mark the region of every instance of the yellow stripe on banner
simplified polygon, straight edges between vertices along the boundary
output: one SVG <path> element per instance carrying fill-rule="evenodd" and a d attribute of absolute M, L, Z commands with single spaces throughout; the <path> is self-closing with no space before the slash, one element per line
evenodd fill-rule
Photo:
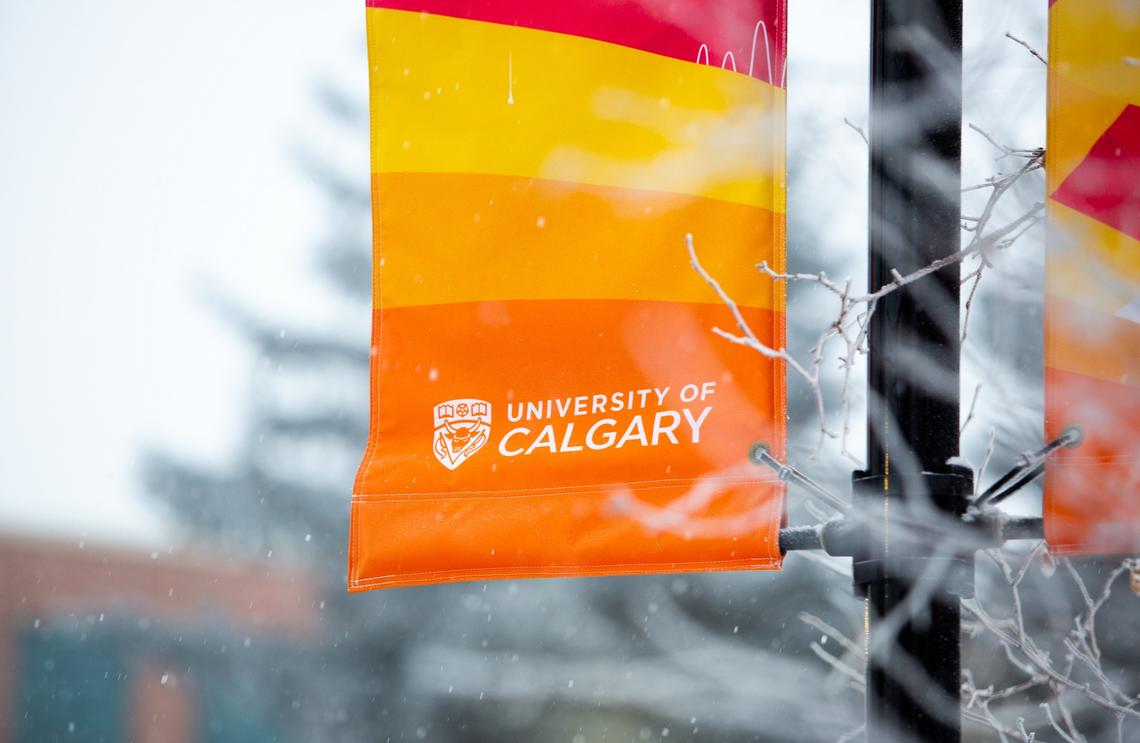
<path fill-rule="evenodd" d="M 695 195 L 783 210 L 785 91 L 747 76 L 589 39 L 543 31 L 404 11 L 369 9 L 367 15 L 372 87 L 373 172 L 452 172 L 534 177 L 607 186 Z"/>
<path fill-rule="evenodd" d="M 1067 78 L 1080 85 L 1121 101 L 1140 105 L 1140 67 L 1133 62 L 1140 56 L 1140 4 L 1134 0 L 1061 0 L 1051 8 L 1052 38 L 1056 46 L 1051 55 L 1054 74 Z"/>
<path fill-rule="evenodd" d="M 1111 315 L 1140 296 L 1140 242 L 1131 237 L 1062 204 L 1050 200 L 1050 250 L 1046 275 L 1048 293 L 1086 307 Z"/>

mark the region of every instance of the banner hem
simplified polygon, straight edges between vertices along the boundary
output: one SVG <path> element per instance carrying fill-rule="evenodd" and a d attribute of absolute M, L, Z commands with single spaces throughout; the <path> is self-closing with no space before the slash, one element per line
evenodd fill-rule
<path fill-rule="evenodd" d="M 485 580 L 561 578 L 693 573 L 701 572 L 756 571 L 781 570 L 783 558 L 751 558 L 734 560 L 660 564 L 656 563 L 642 564 L 619 563 L 584 566 L 534 566 L 513 568 L 440 571 L 415 574 L 394 574 L 364 578 L 349 579 L 348 590 L 352 594 L 381 588 L 404 587 Z"/>

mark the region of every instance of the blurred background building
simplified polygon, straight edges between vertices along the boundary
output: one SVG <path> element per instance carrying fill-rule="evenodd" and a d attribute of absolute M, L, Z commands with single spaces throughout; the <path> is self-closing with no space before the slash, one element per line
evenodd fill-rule
<path fill-rule="evenodd" d="M 2 535 L 0 543 L 0 743 L 33 743 L 61 741 L 160 743 L 294 741 L 274 709 L 275 700 L 267 688 L 252 681 L 248 668 L 279 652 L 302 653 L 314 644 L 319 608 L 310 579 L 258 563 L 237 564 L 217 554 L 150 553 Z"/>
<path fill-rule="evenodd" d="M 859 655 L 828 641 L 813 616 L 856 638 L 862 631 L 862 607 L 837 561 L 796 554 L 781 573 L 469 583 L 347 595 L 344 586 L 349 493 L 366 437 L 371 240 L 363 2 L 312 5 L 284 0 L 178 6 L 132 0 L 64 6 L 0 2 L 0 244 L 5 264 L 0 281 L 0 743 L 41 741 L 232 742 L 438 741 L 444 743 L 686 741 L 833 741 L 857 728 L 863 714 L 860 682 L 820 659 L 823 649 L 857 666 Z M 840 0 L 793 0 L 790 4 L 790 268 L 864 280 L 866 148 L 843 119 L 866 125 L 868 4 Z M 979 462 L 992 428 L 999 442 L 990 467 L 1000 470 L 1041 437 L 1040 237 L 1003 260 L 977 297 L 963 372 L 967 405 L 977 380 L 986 384 L 962 454 Z M 1004 32 L 1045 47 L 1045 3 L 967 1 L 966 115 L 1003 143 L 1027 148 L 1044 142 L 1044 69 Z M 855 464 L 831 446 L 812 460 L 817 431 L 809 392 L 794 378 L 790 390 L 792 460 L 841 493 Z M 1036 570 L 1025 578 L 1034 630 L 1056 654 L 1083 600 L 1073 585 Z M 1121 684 L 1138 684 L 1134 596 L 1114 593 L 1100 623 L 1106 665 Z M 791 350 L 806 353 L 832 310 L 829 296 L 797 285 L 789 297 Z M 967 640 L 964 655 L 980 686 L 1019 678 L 998 647 L 980 637 Z M 992 175 L 997 155 L 984 140 L 966 135 L 964 163 L 971 184 Z M 1074 711 L 1092 740 L 1115 740 L 1115 718 L 1081 706 Z M 1015 708 L 1034 724 L 1044 724 L 1038 696 L 1027 692 Z M 793 495 L 791 521 L 819 519 Z M 837 362 L 824 379 L 833 402 L 841 377 Z M 1080 564 L 1090 581 L 1104 576 L 1108 562 Z M 1039 181 L 1018 194 L 1025 204 L 1042 199 Z M 994 574 L 981 569 L 978 590 L 994 594 Z M 1030 492 L 1017 508 L 1037 508 Z"/>

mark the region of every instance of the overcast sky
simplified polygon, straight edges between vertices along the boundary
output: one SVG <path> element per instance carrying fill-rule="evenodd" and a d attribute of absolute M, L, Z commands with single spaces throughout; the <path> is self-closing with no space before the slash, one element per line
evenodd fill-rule
<path fill-rule="evenodd" d="M 0 531 L 31 530 L 106 539 L 155 541 L 157 524 L 137 488 L 135 462 L 140 444 L 160 442 L 201 457 L 224 457 L 235 437 L 249 352 L 200 301 L 203 286 L 216 283 L 263 306 L 286 306 L 305 289 L 306 249 L 320 232 L 321 204 L 290 158 L 310 114 L 313 84 L 333 73 L 364 89 L 366 72 L 362 54 L 363 2 L 252 1 L 180 3 L 127 0 L 59 4 L 25 0 L 0 0 L 0 247 L 2 251 L 0 327 Z M 359 143 L 361 178 L 367 178 L 367 141 Z"/>
<path fill-rule="evenodd" d="M 244 408 L 240 399 L 251 360 L 247 349 L 201 302 L 202 287 L 216 284 L 276 316 L 304 319 L 313 284 L 310 248 L 321 232 L 321 197 L 298 171 L 289 153 L 312 127 L 314 83 L 329 76 L 366 95 L 362 1 L 208 0 L 192 4 L 131 0 L 59 4 L 28 0 L 0 0 L 0 298 L 0 532 L 29 531 L 76 539 L 163 544 L 166 533 L 139 490 L 136 465 L 140 445 L 159 444 L 199 458 L 223 460 L 235 441 Z M 789 76 L 791 118 L 808 111 L 831 127 L 819 146 L 826 166 L 800 180 L 802 188 L 829 188 L 850 201 L 830 215 L 825 240 L 841 242 L 865 233 L 865 149 L 841 118 L 866 122 L 867 3 L 844 0 L 792 0 Z M 367 139 L 347 143 L 366 183 Z M 1029 2 L 1008 3 L 1004 29 L 1032 28 L 1011 9 Z M 998 89 L 979 93 L 1009 104 L 1009 91 Z M 808 134 L 791 130 L 793 148 Z M 1029 101 L 1040 92 L 1018 90 Z M 1015 64 L 1034 64 L 1023 54 Z"/>

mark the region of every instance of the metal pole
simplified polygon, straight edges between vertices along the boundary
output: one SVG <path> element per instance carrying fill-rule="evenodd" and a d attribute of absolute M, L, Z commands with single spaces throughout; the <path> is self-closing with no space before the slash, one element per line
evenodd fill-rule
<path fill-rule="evenodd" d="M 868 656 L 866 679 L 868 741 L 960 741 L 959 701 L 960 673 L 959 617 L 961 591 L 944 572 L 934 569 L 934 582 L 916 566 L 937 566 L 936 539 L 907 539 L 903 528 L 890 529 L 895 517 L 906 513 L 910 519 L 957 521 L 964 508 L 969 478 L 946 464 L 959 450 L 959 268 L 955 264 L 882 298 L 875 309 L 869 334 L 868 472 L 856 474 L 857 491 L 874 534 L 867 552 L 856 556 L 856 582 L 864 587 L 867 600 Z M 895 271 L 904 275 L 959 250 L 962 0 L 873 0 L 871 46 L 869 285 L 873 290 L 891 282 Z M 898 609 L 912 592 L 921 589 L 925 598 L 918 613 L 909 613 L 900 630 L 889 629 L 883 618 Z"/>

